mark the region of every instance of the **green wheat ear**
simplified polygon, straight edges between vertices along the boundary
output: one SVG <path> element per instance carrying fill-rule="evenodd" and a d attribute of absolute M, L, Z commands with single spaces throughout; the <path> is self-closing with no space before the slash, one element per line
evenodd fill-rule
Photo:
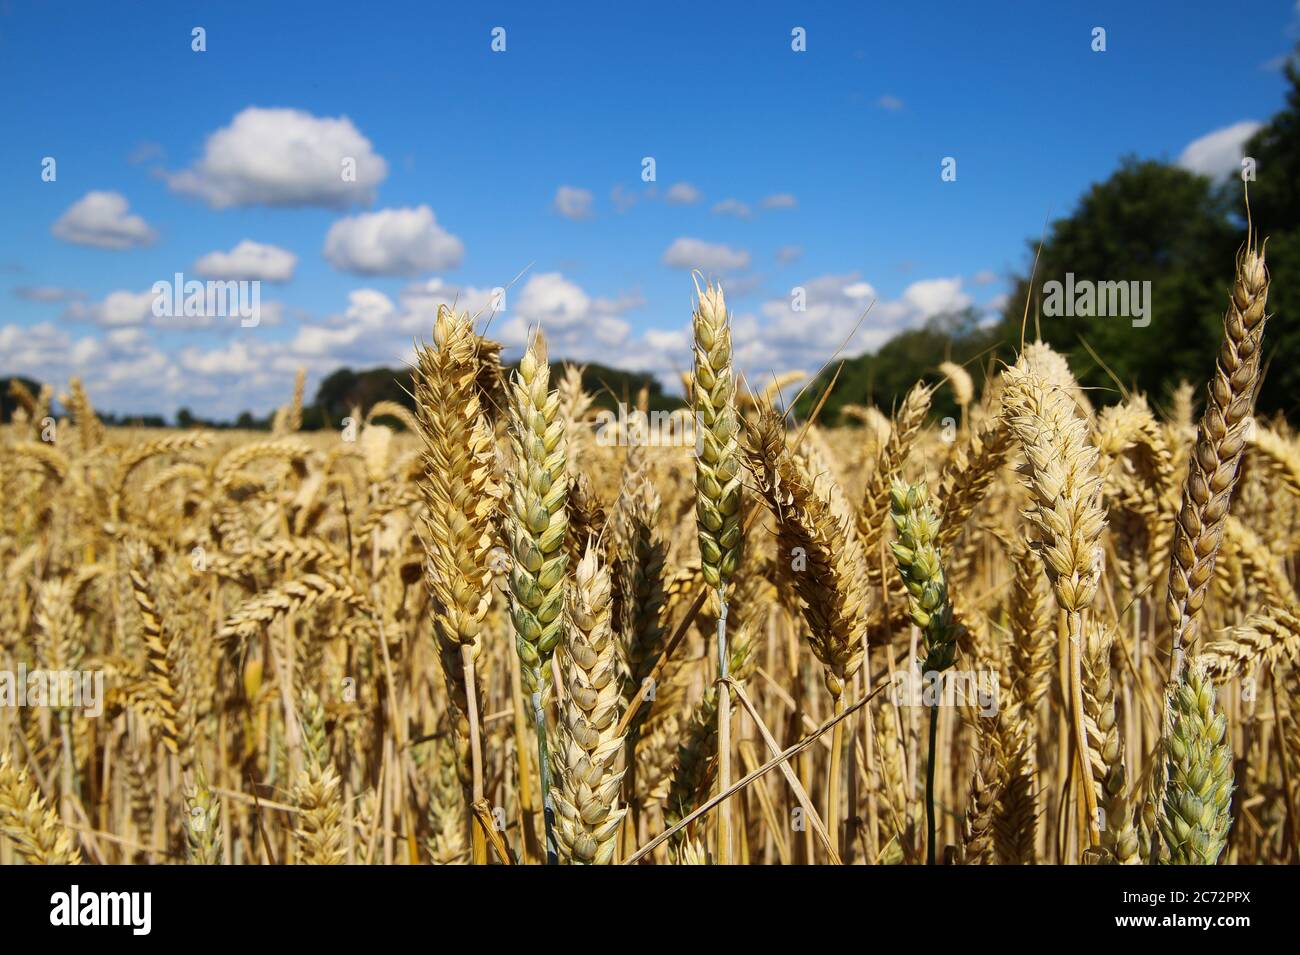
<path fill-rule="evenodd" d="M 697 517 L 703 577 L 712 588 L 724 588 L 739 564 L 742 543 L 741 514 L 741 489 L 742 479 L 730 328 L 722 288 L 710 285 L 700 292 L 693 320 L 695 354 L 692 401 L 701 438 L 696 463 Z"/>
<path fill-rule="evenodd" d="M 545 339 L 538 328 L 510 384 L 510 434 L 514 452 L 511 496 L 507 513 L 507 534 L 513 559 L 510 575 L 510 611 L 514 626 L 524 688 L 531 694 L 546 693 L 550 680 L 550 660 L 563 634 L 564 583 L 567 564 L 566 547 L 568 487 L 564 422 L 557 417 L 559 396 L 549 388 L 549 367 Z"/>
<path fill-rule="evenodd" d="M 922 483 L 910 485 L 895 479 L 890 488 L 891 516 L 899 537 L 891 546 L 895 560 L 907 590 L 909 617 L 922 632 L 927 653 L 923 668 L 927 672 L 941 671 L 953 666 L 957 644 L 957 626 L 953 619 L 941 557 L 937 542 L 941 524 L 930 502 L 926 485 Z"/>
<path fill-rule="evenodd" d="M 1226 739 L 1226 716 L 1215 711 L 1215 692 L 1204 662 L 1198 661 L 1187 668 L 1184 678 L 1170 690 L 1167 702 L 1168 729 L 1165 742 L 1168 776 L 1160 825 L 1162 836 L 1169 850 L 1170 864 L 1215 865 L 1226 844 L 1231 822 L 1231 798 L 1233 790 L 1232 753 Z"/>

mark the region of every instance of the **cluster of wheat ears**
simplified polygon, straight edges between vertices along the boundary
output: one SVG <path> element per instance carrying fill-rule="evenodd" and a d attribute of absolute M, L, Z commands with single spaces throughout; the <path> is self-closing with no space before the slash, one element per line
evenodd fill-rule
<path fill-rule="evenodd" d="M 1254 419 L 1269 277 L 1257 242 L 1239 252 L 1220 350 L 1198 422 L 1193 388 L 1182 386 L 1158 415 L 1144 397 L 1116 385 L 1113 404 L 1097 408 L 1058 353 L 1039 342 L 988 368 L 978 396 L 969 370 L 945 362 L 893 409 L 851 408 L 859 426 L 830 429 L 783 412 L 784 378 L 755 394 L 734 372 L 730 323 L 720 287 L 698 288 L 688 399 L 699 433 L 688 448 L 645 444 L 632 429 L 600 441 L 579 368 L 550 366 L 541 330 L 510 373 L 471 315 L 444 308 L 413 366 L 414 413 L 390 401 L 354 411 L 344 433 L 301 434 L 303 379 L 266 434 L 105 429 L 76 378 L 61 399 L 68 419 L 51 419 L 51 393 L 13 392 L 21 408 L 0 442 L 0 663 L 5 669 L 104 673 L 103 714 L 61 705 L 0 707 L 0 862 L 381 863 L 1259 863 L 1296 861 L 1300 718 L 1290 705 L 1300 641 L 1295 556 L 1300 545 L 1300 441 L 1283 422 Z M 932 423 L 931 397 L 950 387 L 962 421 Z"/>

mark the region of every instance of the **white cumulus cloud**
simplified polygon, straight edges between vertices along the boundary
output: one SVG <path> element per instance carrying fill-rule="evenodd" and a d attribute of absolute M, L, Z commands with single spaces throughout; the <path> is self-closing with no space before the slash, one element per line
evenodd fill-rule
<path fill-rule="evenodd" d="M 297 256 L 285 249 L 244 239 L 228 252 L 216 251 L 206 254 L 195 262 L 194 271 L 202 277 L 223 280 L 257 280 L 273 282 L 287 282 L 292 279 L 297 260 Z"/>
<path fill-rule="evenodd" d="M 819 368 L 842 344 L 846 355 L 854 355 L 877 348 L 900 330 L 919 326 L 932 316 L 966 307 L 972 302 L 958 277 L 924 279 L 908 285 L 897 299 L 883 299 L 874 287 L 857 273 L 819 275 L 793 286 L 787 295 L 767 300 L 758 308 L 758 315 L 738 314 L 733 325 L 733 340 L 738 364 L 751 379 L 800 368 Z"/>
<path fill-rule="evenodd" d="M 249 343 L 241 340 L 232 342 L 224 348 L 214 349 L 185 348 L 180 354 L 180 364 L 186 371 L 203 375 L 242 375 L 257 371 L 261 365 L 260 357 L 254 355 Z"/>
<path fill-rule="evenodd" d="M 178 290 L 170 279 L 162 280 L 149 290 L 138 292 L 123 290 L 113 291 L 98 301 L 71 301 L 60 315 L 64 321 L 92 324 L 111 329 L 137 328 L 147 326 L 171 330 L 189 330 L 207 328 L 230 330 L 246 319 L 256 319 L 256 325 L 272 326 L 283 322 L 285 310 L 283 303 L 262 301 L 258 290 L 239 289 L 233 283 L 227 286 L 190 280 Z"/>
<path fill-rule="evenodd" d="M 530 277 L 514 304 L 514 311 L 529 324 L 540 322 L 550 329 L 566 328 L 581 322 L 588 317 L 591 306 L 591 299 L 580 287 L 557 272 L 540 274 Z"/>
<path fill-rule="evenodd" d="M 1241 121 L 1206 134 L 1188 144 L 1178 159 L 1178 165 L 1192 172 L 1216 178 L 1239 172 L 1245 142 L 1262 126 L 1256 121 Z"/>
<path fill-rule="evenodd" d="M 959 311 L 971 305 L 971 299 L 962 289 L 962 283 L 960 277 L 931 279 L 914 282 L 905 289 L 902 298 L 902 303 L 906 306 L 918 317 L 925 318 L 946 312 Z"/>
<path fill-rule="evenodd" d="M 68 208 L 52 227 L 51 231 L 54 236 L 70 243 L 108 249 L 120 250 L 151 244 L 156 238 L 156 233 L 140 216 L 129 214 L 129 202 L 119 193 L 108 191 L 91 191 Z"/>
<path fill-rule="evenodd" d="M 645 301 L 637 294 L 624 294 L 612 298 L 590 294 L 574 281 L 557 272 L 532 275 L 519 291 L 507 295 L 504 312 L 491 331 L 508 347 L 522 347 L 527 341 L 530 330 L 540 324 L 550 344 L 552 357 L 583 361 L 593 360 L 626 368 L 639 352 L 639 347 L 629 341 L 630 325 L 623 317 L 626 313 L 643 305 Z"/>
<path fill-rule="evenodd" d="M 725 244 L 711 243 L 695 238 L 682 237 L 675 240 L 664 253 L 663 263 L 671 267 L 687 269 L 700 269 L 707 272 L 721 272 L 748 268 L 750 261 L 750 255 L 747 251 L 733 248 Z"/>
<path fill-rule="evenodd" d="M 65 309 L 63 317 L 68 321 L 85 322 L 111 327 L 141 325 L 152 320 L 155 295 L 152 290 L 137 292 L 120 290 L 109 293 L 103 300 L 96 302 L 73 302 Z"/>
<path fill-rule="evenodd" d="M 484 288 L 451 284 L 440 278 L 410 284 L 400 292 L 401 309 L 399 327 L 416 334 L 427 334 L 433 326 L 439 306 L 445 305 L 467 312 L 472 316 L 489 316 L 509 301 L 511 292 L 503 287 L 499 297 L 495 288 Z"/>
<path fill-rule="evenodd" d="M 415 208 L 388 209 L 341 219 L 333 224 L 327 234 L 324 249 L 325 259 L 337 269 L 365 275 L 408 275 L 452 268 L 459 265 L 464 251 L 462 241 L 439 226 L 432 210 L 426 204 Z"/>
<path fill-rule="evenodd" d="M 255 205 L 345 207 L 373 202 L 375 187 L 387 177 L 388 165 L 348 117 L 318 117 L 297 109 L 248 107 L 234 117 L 231 124 L 208 135 L 201 158 L 190 168 L 166 177 L 173 190 L 201 198 L 214 208 Z"/>

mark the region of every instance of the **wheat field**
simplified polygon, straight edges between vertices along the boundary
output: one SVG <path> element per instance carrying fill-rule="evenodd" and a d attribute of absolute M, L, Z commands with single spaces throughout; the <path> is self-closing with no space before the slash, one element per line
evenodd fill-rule
<path fill-rule="evenodd" d="M 445 309 L 416 355 L 412 411 L 388 402 L 354 410 L 342 431 L 302 433 L 303 376 L 267 433 L 104 428 L 75 378 L 51 415 L 52 393 L 14 393 L 23 410 L 0 434 L 0 661 L 10 689 L 0 712 L 0 862 L 198 864 L 784 864 L 1283 863 L 1296 861 L 1300 724 L 1291 704 L 1300 634 L 1295 557 L 1300 545 L 1300 441 L 1283 420 L 1255 420 L 1269 281 L 1260 245 L 1250 240 L 1238 256 L 1219 355 L 1204 357 L 1209 385 L 1163 396 L 1081 389 L 1064 357 L 1035 341 L 978 369 L 943 363 L 893 408 L 851 407 L 854 426 L 830 428 L 787 413 L 799 381 L 744 382 L 735 369 L 723 290 L 698 289 L 685 439 L 666 441 L 636 413 L 602 425 L 576 367 L 548 364 L 543 328 L 513 370 L 473 316 Z M 37 672 L 103 675 L 102 713 L 60 701 L 20 706 Z M 950 388 L 961 421 L 932 420 L 931 397 Z"/>

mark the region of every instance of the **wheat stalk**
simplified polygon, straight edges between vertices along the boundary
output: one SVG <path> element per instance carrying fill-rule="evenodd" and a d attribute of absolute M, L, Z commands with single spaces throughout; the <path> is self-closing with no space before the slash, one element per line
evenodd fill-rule
<path fill-rule="evenodd" d="M 680 821 L 707 797 L 717 778 L 718 754 L 717 712 L 719 701 L 719 687 L 710 686 L 695 706 L 687 719 L 676 749 L 675 760 L 664 804 L 664 820 L 670 827 Z M 734 682 L 742 683 L 753 673 L 755 645 L 749 630 L 744 625 L 732 629 L 729 641 L 729 671 Z M 683 836 L 670 841 L 670 853 L 680 854 L 686 851 L 690 838 Z"/>
<path fill-rule="evenodd" d="M 810 629 L 808 637 L 811 650 L 822 665 L 825 683 L 833 698 L 842 696 L 846 682 L 861 665 L 867 606 L 861 546 L 850 525 L 836 518 L 825 481 L 816 481 L 786 447 L 782 418 L 769 408 L 749 435 L 748 460 L 757 488 L 767 504 L 774 521 L 780 559 L 796 563 L 791 579 Z"/>
<path fill-rule="evenodd" d="M 576 474 L 581 473 L 583 462 L 589 454 L 592 443 L 591 429 L 586 419 L 595 398 L 583 388 L 583 368 L 567 363 L 556 390 L 559 397 L 559 414 L 565 425 L 569 472 Z"/>

